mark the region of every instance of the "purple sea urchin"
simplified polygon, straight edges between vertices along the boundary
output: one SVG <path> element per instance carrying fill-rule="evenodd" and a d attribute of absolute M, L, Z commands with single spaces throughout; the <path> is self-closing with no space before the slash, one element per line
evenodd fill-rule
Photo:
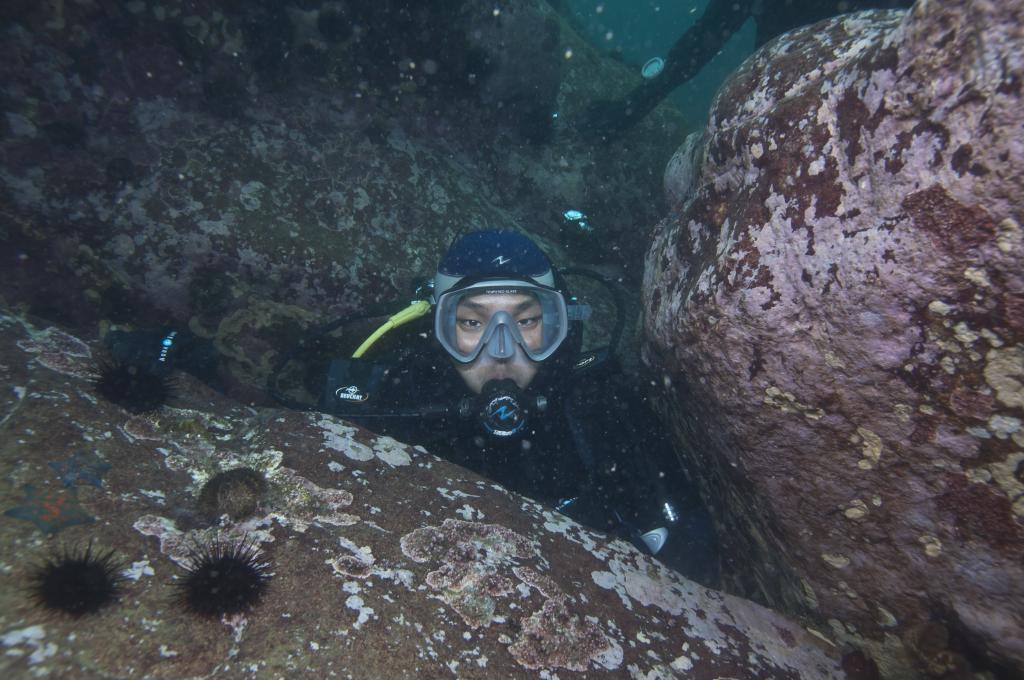
<path fill-rule="evenodd" d="M 190 561 L 185 578 L 178 583 L 180 602 L 190 611 L 201 616 L 212 617 L 237 614 L 249 611 L 260 602 L 265 593 L 271 577 L 268 571 L 269 564 L 260 561 L 260 552 L 256 544 L 246 539 L 238 543 L 223 543 L 218 539 L 198 546 L 190 550 Z"/>
<path fill-rule="evenodd" d="M 132 363 L 110 361 L 100 363 L 98 376 L 94 382 L 95 391 L 105 399 L 119 405 L 128 411 L 137 414 L 155 410 L 168 401 L 173 394 L 176 384 L 168 374 L 154 372 Z"/>
<path fill-rule="evenodd" d="M 91 542 L 84 550 L 65 546 L 62 552 L 49 558 L 35 569 L 31 577 L 31 591 L 37 603 L 46 609 L 67 614 L 75 618 L 94 613 L 118 599 L 122 578 L 119 573 L 120 565 L 111 549 L 94 555 Z"/>

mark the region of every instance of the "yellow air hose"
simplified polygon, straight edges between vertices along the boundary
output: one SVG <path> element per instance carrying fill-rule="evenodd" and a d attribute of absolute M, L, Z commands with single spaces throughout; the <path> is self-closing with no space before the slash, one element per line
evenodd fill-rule
<path fill-rule="evenodd" d="M 431 302 L 424 300 L 413 302 L 407 307 L 392 316 L 380 327 L 365 340 L 353 354 L 351 358 L 359 358 L 382 336 L 389 331 L 399 326 L 414 320 L 429 313 L 431 308 Z"/>

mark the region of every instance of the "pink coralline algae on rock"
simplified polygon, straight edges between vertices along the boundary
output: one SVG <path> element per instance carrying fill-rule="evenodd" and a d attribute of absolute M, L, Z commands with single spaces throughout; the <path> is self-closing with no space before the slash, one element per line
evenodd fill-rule
<path fill-rule="evenodd" d="M 535 552 L 527 539 L 504 527 L 449 519 L 440 527 L 424 527 L 404 536 L 401 543 L 403 552 L 417 562 L 440 561 L 439 567 L 427 575 L 426 581 L 431 587 L 444 593 L 443 599 L 457 611 L 467 624 L 475 628 L 489 625 L 496 614 L 496 598 L 511 594 L 514 589 L 514 579 L 510 578 L 513 566 L 518 560 L 536 556 Z"/>
<path fill-rule="evenodd" d="M 543 605 L 522 622 L 520 634 L 509 650 L 517 661 L 527 668 L 565 668 L 582 672 L 605 652 L 612 648 L 612 644 L 597 625 L 568 612 L 569 599 L 551 579 L 528 567 L 512 566 L 521 561 L 541 558 L 528 539 L 504 527 L 449 519 L 441 526 L 418 529 L 402 538 L 403 553 L 418 562 L 437 561 L 441 563 L 439 568 L 427 575 L 426 583 L 442 593 L 442 598 L 472 627 L 488 626 L 493 621 L 506 621 L 508 611 L 498 611 L 497 601 L 514 594 L 519 586 L 534 587 L 545 599 Z"/>
<path fill-rule="evenodd" d="M 58 329 L 51 327 L 33 335 L 22 344 L 22 349 L 35 354 L 35 359 L 40 365 L 63 374 L 80 378 L 93 376 L 95 371 L 90 348 L 82 341 Z"/>
<path fill-rule="evenodd" d="M 523 622 L 520 638 L 510 646 L 510 652 L 524 667 L 534 669 L 556 667 L 585 672 L 593 659 L 610 648 L 610 643 L 595 623 L 581 620 L 579 616 L 571 614 L 567 606 L 566 597 L 547 599 L 542 608 Z"/>
<path fill-rule="evenodd" d="M 1024 670 L 1024 284 L 1022 257 L 1024 3 L 1019 0 L 920 1 L 907 13 L 864 13 L 840 17 L 782 36 L 748 59 L 716 96 L 700 149 L 682 149 L 665 177 L 675 211 L 660 224 L 647 256 L 645 361 L 664 374 L 663 402 L 668 417 L 741 549 L 766 600 L 827 622 L 834 636 L 865 649 L 885 676 L 901 678 L 980 665 Z"/>

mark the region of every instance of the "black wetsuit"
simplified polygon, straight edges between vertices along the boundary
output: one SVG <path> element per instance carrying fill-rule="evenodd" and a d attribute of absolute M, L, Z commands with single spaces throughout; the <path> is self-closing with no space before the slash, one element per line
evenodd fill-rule
<path fill-rule="evenodd" d="M 656 77 L 646 80 L 621 100 L 595 102 L 588 107 L 576 126 L 585 136 L 609 138 L 630 128 L 645 116 L 672 91 L 695 76 L 717 54 L 736 31 L 751 17 L 756 23 L 755 49 L 784 32 L 843 13 L 871 9 L 893 9 L 910 7 L 912 0 L 710 0 L 702 16 L 674 44 L 667 55 L 662 72 Z"/>
<path fill-rule="evenodd" d="M 534 406 L 522 433 L 507 438 L 487 434 L 472 408 L 460 415 L 458 405 L 475 401 L 445 353 L 427 333 L 408 332 L 408 344 L 378 359 L 336 361 L 331 367 L 320 402 L 321 409 L 409 443 L 424 445 L 428 450 L 560 511 L 588 526 L 617 534 L 641 546 L 640 534 L 660 526 L 669 529 L 669 539 L 658 557 L 692 578 L 707 582 L 717 569 L 717 544 L 707 511 L 683 475 L 667 436 L 639 389 L 609 365 L 589 369 L 543 367 L 525 395 L 530 402 L 540 395 L 545 399 L 543 411 Z M 370 396 L 366 402 L 357 402 L 350 391 L 343 400 L 336 393 L 354 385 Z"/>

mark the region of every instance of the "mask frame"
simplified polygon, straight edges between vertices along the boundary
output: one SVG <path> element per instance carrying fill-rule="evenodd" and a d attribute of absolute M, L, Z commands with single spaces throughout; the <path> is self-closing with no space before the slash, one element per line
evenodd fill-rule
<path fill-rule="evenodd" d="M 549 358 L 558 348 L 568 334 L 569 315 L 564 298 L 561 293 L 553 288 L 521 280 L 504 278 L 477 281 L 467 285 L 453 288 L 440 295 L 436 301 L 435 324 L 435 336 L 447 352 L 456 360 L 462 363 L 469 363 L 477 359 L 484 350 L 493 358 L 507 360 L 515 355 L 516 347 L 520 348 L 529 359 L 539 362 Z M 511 314 L 503 310 L 497 310 L 488 320 L 474 349 L 466 353 L 459 349 L 456 335 L 458 305 L 466 298 L 483 294 L 531 294 L 541 306 L 542 337 L 540 347 L 532 349 L 523 337 L 518 324 Z"/>

